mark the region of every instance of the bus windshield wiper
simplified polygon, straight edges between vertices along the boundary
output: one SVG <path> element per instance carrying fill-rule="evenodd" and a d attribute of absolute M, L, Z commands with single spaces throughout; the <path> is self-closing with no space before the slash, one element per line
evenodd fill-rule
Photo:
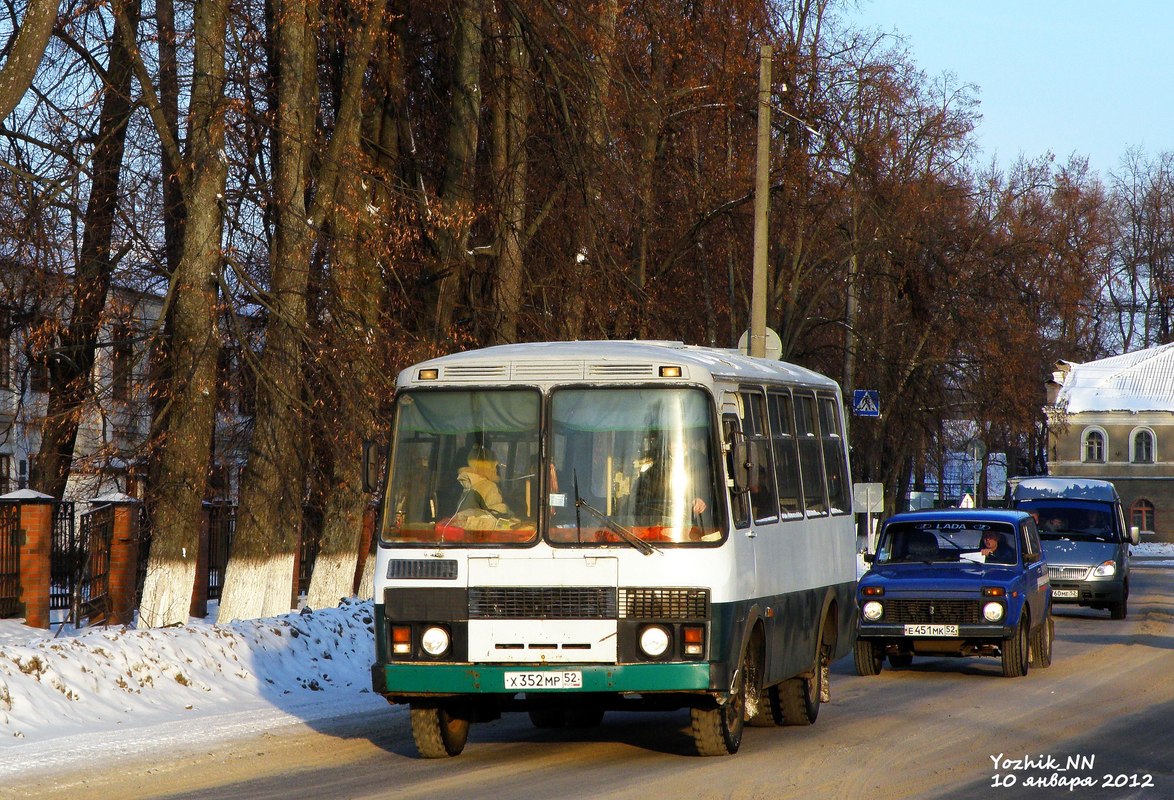
<path fill-rule="evenodd" d="M 576 471 L 573 480 L 573 486 L 575 495 L 576 525 L 579 530 L 579 538 L 581 542 L 581 531 L 579 515 L 579 509 L 584 508 L 593 514 L 604 526 L 618 535 L 627 543 L 646 556 L 660 550 L 639 537 L 630 530 L 618 524 L 607 515 L 593 507 L 581 498 L 578 491 Z"/>

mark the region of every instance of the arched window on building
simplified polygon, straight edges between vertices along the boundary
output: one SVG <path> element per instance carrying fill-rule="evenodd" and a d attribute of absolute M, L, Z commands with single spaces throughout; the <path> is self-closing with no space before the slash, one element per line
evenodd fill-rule
<path fill-rule="evenodd" d="M 1096 428 L 1090 428 L 1085 431 L 1083 438 L 1083 461 L 1088 462 L 1103 463 L 1105 460 L 1105 445 L 1106 443 L 1104 431 Z"/>
<path fill-rule="evenodd" d="M 1135 463 L 1153 463 L 1155 459 L 1154 435 L 1152 431 L 1146 428 L 1138 428 L 1133 431 L 1131 438 L 1131 461 Z"/>
<path fill-rule="evenodd" d="M 1131 505 L 1131 525 L 1136 527 L 1143 531 L 1154 531 L 1155 518 L 1154 507 L 1153 503 L 1143 498 L 1139 498 Z"/>

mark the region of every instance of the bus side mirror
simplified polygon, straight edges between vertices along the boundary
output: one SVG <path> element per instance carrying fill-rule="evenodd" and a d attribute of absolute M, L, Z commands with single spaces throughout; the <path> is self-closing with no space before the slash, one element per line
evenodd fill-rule
<path fill-rule="evenodd" d="M 757 474 L 758 470 L 756 449 L 744 438 L 740 438 L 733 445 L 733 456 L 732 460 L 734 489 L 740 493 L 750 491 L 752 487 L 752 480 Z"/>
<path fill-rule="evenodd" d="M 1131 526 L 1129 530 L 1130 530 L 1130 540 L 1133 545 L 1139 544 L 1140 538 L 1140 530 L 1138 526 Z"/>
<path fill-rule="evenodd" d="M 375 494 L 378 490 L 379 462 L 380 450 L 378 443 L 372 440 L 364 440 L 362 450 L 362 488 L 364 492 Z"/>

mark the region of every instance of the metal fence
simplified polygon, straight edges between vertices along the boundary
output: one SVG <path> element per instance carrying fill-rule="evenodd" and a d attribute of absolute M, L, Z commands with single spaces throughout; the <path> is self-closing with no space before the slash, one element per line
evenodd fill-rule
<path fill-rule="evenodd" d="M 207 503 L 208 521 L 208 584 L 207 599 L 212 600 L 219 600 L 222 594 L 225 573 L 235 535 L 236 506 L 228 503 Z"/>
<path fill-rule="evenodd" d="M 85 563 L 78 587 L 73 615 L 74 622 L 80 624 L 81 620 L 88 620 L 89 624 L 102 624 L 109 615 L 109 581 L 110 553 L 115 521 L 115 508 L 109 504 L 92 509 L 80 516 L 79 538 L 85 553 Z"/>
<path fill-rule="evenodd" d="M 54 506 L 50 561 L 50 611 L 68 610 L 71 606 L 71 602 L 80 583 L 85 564 L 85 551 L 76 532 L 75 523 L 75 504 L 70 501 L 61 501 Z"/>
<path fill-rule="evenodd" d="M 18 617 L 24 614 L 20 598 L 19 507 L 14 503 L 0 503 L 0 618 Z"/>

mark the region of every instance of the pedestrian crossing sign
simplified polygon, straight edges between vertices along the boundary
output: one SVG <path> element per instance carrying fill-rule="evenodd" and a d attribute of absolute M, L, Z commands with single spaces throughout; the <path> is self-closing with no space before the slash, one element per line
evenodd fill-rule
<path fill-rule="evenodd" d="M 853 415 L 867 417 L 880 417 L 879 390 L 858 389 L 854 390 L 853 405 Z"/>

